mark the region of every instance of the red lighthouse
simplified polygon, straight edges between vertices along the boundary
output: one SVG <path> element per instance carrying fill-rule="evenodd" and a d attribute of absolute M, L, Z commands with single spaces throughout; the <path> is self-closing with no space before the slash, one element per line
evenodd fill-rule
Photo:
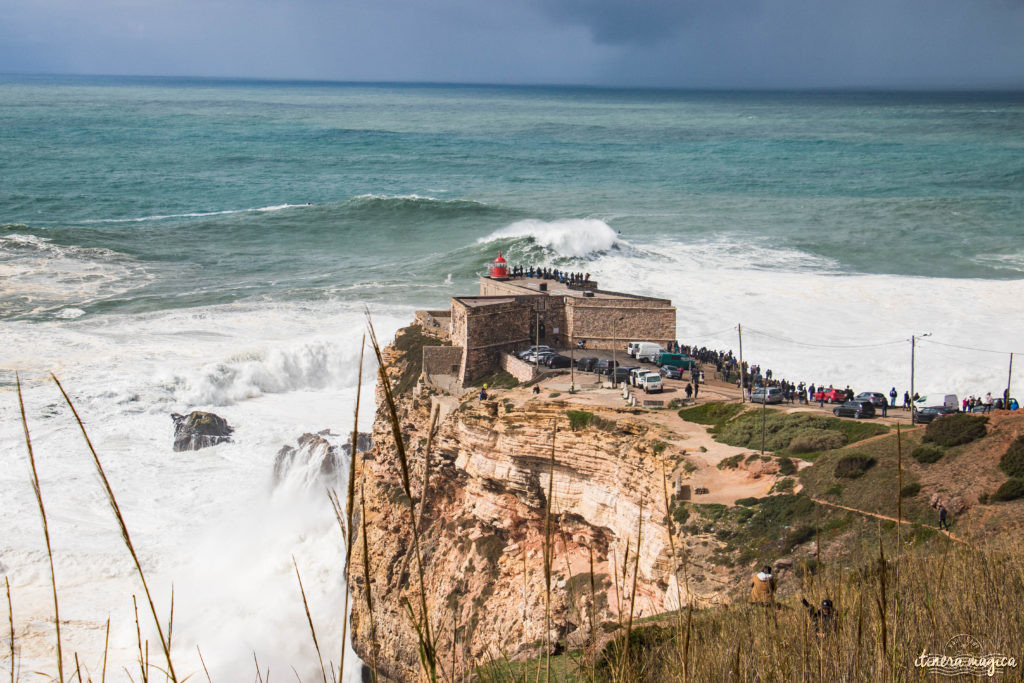
<path fill-rule="evenodd" d="M 499 254 L 492 264 L 490 276 L 493 279 L 508 279 L 507 263 L 499 251 Z"/>

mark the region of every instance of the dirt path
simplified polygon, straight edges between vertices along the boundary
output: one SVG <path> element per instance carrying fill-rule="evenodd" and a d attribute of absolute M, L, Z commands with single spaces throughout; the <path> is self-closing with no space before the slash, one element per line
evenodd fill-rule
<path fill-rule="evenodd" d="M 867 511 L 834 503 L 817 498 L 810 497 L 811 500 L 819 504 L 834 508 L 841 509 L 884 520 L 912 525 L 915 523 L 907 519 L 899 520 L 895 517 Z M 938 530 L 952 540 L 965 545 L 971 545 L 968 541 L 952 534 L 948 531 Z"/>

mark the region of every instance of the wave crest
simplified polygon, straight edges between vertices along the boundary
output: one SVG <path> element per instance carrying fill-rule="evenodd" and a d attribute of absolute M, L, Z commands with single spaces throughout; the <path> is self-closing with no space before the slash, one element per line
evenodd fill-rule
<path fill-rule="evenodd" d="M 515 222 L 480 239 L 478 243 L 485 243 L 512 238 L 526 238 L 543 247 L 555 251 L 561 256 L 578 258 L 609 251 L 618 243 L 616 232 L 604 221 L 597 219 L 567 219 L 548 222 L 536 219 L 528 219 Z"/>

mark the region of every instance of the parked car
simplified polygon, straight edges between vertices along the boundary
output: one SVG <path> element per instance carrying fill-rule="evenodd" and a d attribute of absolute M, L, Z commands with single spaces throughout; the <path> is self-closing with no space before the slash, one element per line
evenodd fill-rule
<path fill-rule="evenodd" d="M 824 402 L 829 403 L 837 403 L 844 402 L 846 397 L 844 390 L 836 388 L 831 389 L 820 389 L 814 394 L 813 399 L 814 401 L 821 402 L 824 398 Z"/>
<path fill-rule="evenodd" d="M 525 359 L 533 354 L 538 351 L 545 351 L 553 353 L 555 351 L 551 347 L 544 345 L 535 345 L 517 353 L 517 357 L 521 359 Z"/>
<path fill-rule="evenodd" d="M 833 414 L 837 417 L 871 418 L 875 417 L 875 409 L 873 404 L 867 400 L 851 400 L 843 403 L 833 409 Z"/>
<path fill-rule="evenodd" d="M 957 409 L 944 405 L 942 406 L 929 406 L 915 410 L 914 421 L 919 424 L 928 424 L 936 419 L 945 415 L 952 414 L 959 412 Z"/>
<path fill-rule="evenodd" d="M 636 368 L 629 366 L 615 367 L 615 372 L 614 383 L 628 383 L 630 371 L 636 369 Z"/>
<path fill-rule="evenodd" d="M 577 370 L 588 372 L 593 371 L 598 359 L 595 357 L 584 357 L 576 360 L 576 366 Z"/>
<path fill-rule="evenodd" d="M 601 375 L 611 375 L 611 368 L 619 366 L 619 362 L 608 359 L 602 359 L 597 361 L 594 367 L 594 372 Z"/>
<path fill-rule="evenodd" d="M 643 388 L 646 393 L 660 393 L 663 389 L 663 383 L 660 374 L 655 372 L 647 372 L 639 376 L 639 386 Z"/>
<path fill-rule="evenodd" d="M 673 379 L 684 379 L 684 370 L 678 366 L 668 365 L 663 365 L 660 369 L 660 373 L 664 378 Z"/>
<path fill-rule="evenodd" d="M 635 357 L 639 361 L 644 362 L 655 363 L 664 351 L 659 345 L 651 342 L 641 342 L 636 349 Z"/>
<path fill-rule="evenodd" d="M 628 356 L 635 357 L 638 346 L 642 343 L 639 341 L 632 341 L 627 344 L 626 351 Z"/>
<path fill-rule="evenodd" d="M 572 360 L 567 356 L 555 354 L 548 357 L 544 362 L 545 365 L 550 368 L 569 368 L 572 364 Z"/>
<path fill-rule="evenodd" d="M 555 351 L 542 351 L 544 350 L 532 353 L 522 360 L 524 360 L 529 363 L 545 364 L 549 357 L 556 355 Z"/>
<path fill-rule="evenodd" d="M 865 400 L 869 401 L 877 408 L 889 405 L 887 396 L 879 392 L 861 392 L 854 397 L 854 400 Z"/>
<path fill-rule="evenodd" d="M 666 352 L 662 352 L 655 362 L 660 366 L 671 365 L 688 370 L 697 363 L 694 359 L 684 354 L 679 354 Z"/>
<path fill-rule="evenodd" d="M 784 398 L 781 388 L 777 387 L 758 387 L 753 390 L 750 399 L 752 403 L 781 404 Z"/>

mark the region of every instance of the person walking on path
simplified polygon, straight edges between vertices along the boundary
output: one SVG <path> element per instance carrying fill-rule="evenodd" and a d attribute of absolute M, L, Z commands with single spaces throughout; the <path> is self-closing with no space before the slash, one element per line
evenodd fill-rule
<path fill-rule="evenodd" d="M 772 574 L 772 568 L 769 566 L 764 566 L 762 571 L 755 574 L 750 583 L 751 589 L 749 600 L 751 604 L 771 605 L 774 603 L 774 599 L 776 588 L 776 583 Z"/>
<path fill-rule="evenodd" d="M 903 408 L 906 410 L 910 408 L 911 403 L 909 391 L 905 391 L 903 399 Z"/>
<path fill-rule="evenodd" d="M 881 407 L 882 416 L 883 418 L 887 417 L 887 414 L 888 404 L 883 400 Z"/>
<path fill-rule="evenodd" d="M 939 516 L 939 530 L 949 530 L 949 524 L 947 523 L 947 519 L 948 511 L 944 506 L 940 504 L 938 508 Z"/>
<path fill-rule="evenodd" d="M 895 408 L 897 399 L 898 393 L 894 385 L 889 392 L 891 407 Z"/>

